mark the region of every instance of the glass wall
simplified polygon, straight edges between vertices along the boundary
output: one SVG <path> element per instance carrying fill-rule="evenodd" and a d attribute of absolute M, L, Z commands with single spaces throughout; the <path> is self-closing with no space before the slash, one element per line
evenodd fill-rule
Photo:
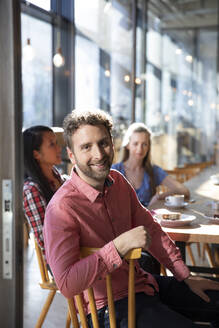
<path fill-rule="evenodd" d="M 76 30 L 75 53 L 75 106 L 83 108 L 101 108 L 109 112 L 113 115 L 117 128 L 116 132 L 119 136 L 131 120 L 131 96 L 132 96 L 130 83 L 131 77 L 132 32 L 131 11 L 131 0 L 123 2 L 115 0 L 111 1 L 97 0 L 89 1 L 81 0 L 75 2 L 75 20 Z"/>
<path fill-rule="evenodd" d="M 149 11 L 149 23 L 147 37 L 147 50 L 146 59 L 147 63 L 146 80 L 146 115 L 145 122 L 151 129 L 154 135 L 153 157 L 156 163 L 168 169 L 178 166 L 183 166 L 185 163 L 207 161 L 213 158 L 215 150 L 216 134 L 216 127 L 218 107 L 217 100 L 217 34 L 218 32 L 216 27 L 185 27 L 182 22 L 181 26 L 167 28 L 167 20 L 163 24 L 162 20 Z"/>
<path fill-rule="evenodd" d="M 119 150 L 122 135 L 133 119 L 145 122 L 153 133 L 153 157 L 155 162 L 165 168 L 170 169 L 188 162 L 197 162 L 210 160 L 214 154 L 217 130 L 216 126 L 219 121 L 219 103 L 217 99 L 217 64 L 218 58 L 217 1 L 207 2 L 204 9 L 199 2 L 190 1 L 159 4 L 154 0 L 147 1 L 95 0 L 90 1 L 80 0 L 61 2 L 59 13 L 74 13 L 75 30 L 63 28 L 65 33 L 63 49 L 68 51 L 69 39 L 74 46 L 70 58 L 74 58 L 69 65 L 69 69 L 65 66 L 52 72 L 52 46 L 55 36 L 53 27 L 57 22 L 57 8 L 50 6 L 50 1 L 35 0 L 33 3 L 38 6 L 41 13 L 50 15 L 50 20 L 40 20 L 22 13 L 23 83 L 24 127 L 36 124 L 44 124 L 53 125 L 55 115 L 60 123 L 73 104 L 78 108 L 101 108 L 112 114 L 116 126 L 115 133 L 116 150 Z M 25 46 L 29 42 L 34 50 L 34 56 L 30 61 L 25 54 Z M 68 85 L 61 82 L 57 84 L 57 80 L 62 75 L 72 80 Z M 61 100 L 66 99 L 66 95 L 72 95 L 71 106 Z M 64 15 L 63 22 L 73 24 Z M 135 23 L 135 9 L 137 14 Z M 68 70 L 74 73 L 69 74 Z"/>
<path fill-rule="evenodd" d="M 23 96 L 23 127 L 26 128 L 31 126 L 41 124 L 52 126 L 52 29 L 51 25 L 23 13 L 21 18 L 22 26 L 22 74 Z"/>
<path fill-rule="evenodd" d="M 51 8 L 51 0 L 28 0 L 28 2 L 33 4 L 45 10 L 49 11 Z"/>

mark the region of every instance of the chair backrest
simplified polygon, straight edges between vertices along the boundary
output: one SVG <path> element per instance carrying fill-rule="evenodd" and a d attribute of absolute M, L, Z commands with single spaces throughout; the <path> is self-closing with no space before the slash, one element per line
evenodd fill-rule
<path fill-rule="evenodd" d="M 129 261 L 129 270 L 128 293 L 128 328 L 135 328 L 135 282 L 134 273 L 135 275 L 134 262 L 135 260 L 141 258 L 141 248 L 131 250 L 131 251 L 126 254 L 125 259 Z M 109 315 L 110 324 L 110 328 L 116 328 L 116 320 L 114 302 L 112 289 L 111 276 L 109 273 L 106 277 L 106 283 L 108 303 Z M 88 290 L 88 296 L 91 313 L 92 322 L 94 328 L 99 328 L 98 318 L 97 314 L 96 303 L 95 305 L 94 294 L 91 286 Z M 86 315 L 84 311 L 82 295 L 76 295 L 75 298 L 80 318 L 82 328 L 88 328 L 87 319 Z M 69 309 L 73 326 L 75 328 L 80 328 L 75 305 L 73 297 L 72 299 L 68 299 Z M 82 247 L 81 250 L 81 256 L 82 258 L 92 254 L 98 250 L 97 248 L 92 248 Z"/>
<path fill-rule="evenodd" d="M 50 289 L 49 286 L 54 285 L 53 287 L 57 288 L 55 285 L 55 283 L 53 277 L 49 274 L 47 266 L 41 249 L 36 240 L 34 240 L 35 245 L 35 249 L 37 257 L 37 259 L 40 271 L 42 283 L 41 281 L 40 285 L 42 288 L 46 288 Z"/>
<path fill-rule="evenodd" d="M 211 161 L 196 163 L 188 163 L 184 164 L 185 168 L 199 168 L 200 170 L 200 171 L 206 168 L 207 167 L 214 165 L 214 161 L 212 159 Z"/>
<path fill-rule="evenodd" d="M 198 168 L 191 168 L 188 167 L 184 168 L 176 168 L 173 170 L 166 170 L 167 173 L 172 176 L 178 181 L 182 183 L 190 179 L 196 175 L 200 172 L 200 169 Z"/>

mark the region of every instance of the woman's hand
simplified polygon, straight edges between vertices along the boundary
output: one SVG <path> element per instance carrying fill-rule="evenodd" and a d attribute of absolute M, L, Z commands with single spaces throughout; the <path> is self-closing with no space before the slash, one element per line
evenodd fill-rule
<path fill-rule="evenodd" d="M 160 200 L 160 196 L 157 192 L 151 199 L 148 205 L 148 207 Z"/>

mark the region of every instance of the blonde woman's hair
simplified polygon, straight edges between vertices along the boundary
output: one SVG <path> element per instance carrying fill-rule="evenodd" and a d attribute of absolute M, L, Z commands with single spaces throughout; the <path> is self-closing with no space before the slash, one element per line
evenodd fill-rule
<path fill-rule="evenodd" d="M 149 144 L 148 151 L 144 159 L 143 160 L 143 166 L 145 170 L 149 176 L 150 180 L 150 184 L 152 195 L 153 196 L 156 192 L 156 188 L 154 179 L 153 168 L 151 161 L 151 132 L 146 126 L 144 123 L 134 123 L 130 125 L 125 134 L 122 142 L 121 155 L 121 161 L 124 162 L 129 159 L 129 150 L 127 147 L 134 132 L 135 133 L 144 133 L 148 136 L 148 140 Z"/>

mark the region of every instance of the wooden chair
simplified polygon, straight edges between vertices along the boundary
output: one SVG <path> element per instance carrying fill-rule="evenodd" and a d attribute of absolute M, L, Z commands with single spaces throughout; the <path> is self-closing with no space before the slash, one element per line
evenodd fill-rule
<path fill-rule="evenodd" d="M 42 309 L 39 317 L 37 322 L 35 326 L 35 328 L 41 328 L 48 312 L 53 300 L 55 295 L 58 290 L 54 280 L 48 271 L 43 255 L 41 249 L 35 239 L 35 249 L 36 253 L 42 281 L 39 284 L 42 289 L 50 290 L 49 291 L 49 293 L 45 303 Z M 66 328 L 70 328 L 71 320 L 69 312 L 68 311 L 66 323 Z"/>
<path fill-rule="evenodd" d="M 166 170 L 167 173 L 172 176 L 178 181 L 181 183 L 185 183 L 183 182 L 187 181 L 198 174 L 200 171 L 200 169 L 195 167 L 184 167 L 182 168 L 175 168 L 172 170 Z"/>
<path fill-rule="evenodd" d="M 135 328 L 135 292 L 134 275 L 135 271 L 134 262 L 137 258 L 138 260 L 141 256 L 141 250 L 140 248 L 134 249 L 127 253 L 125 257 L 129 262 L 129 270 L 128 293 L 128 328 Z M 109 273 L 106 277 L 106 284 L 108 303 L 109 312 L 110 328 L 116 328 L 116 320 L 114 304 L 112 289 L 111 279 L 111 275 Z M 94 328 L 99 328 L 98 318 L 97 313 L 94 297 L 93 290 L 91 286 L 88 290 L 89 306 L 90 304 L 92 322 Z M 83 305 L 83 299 L 82 294 L 74 296 L 75 298 L 80 318 L 82 328 L 88 328 L 87 320 Z M 75 304 L 73 297 L 72 299 L 68 299 L 69 310 L 72 322 L 74 328 L 79 328 L 80 326 Z M 95 248 L 81 248 L 81 256 L 82 258 L 92 254 L 99 249 Z"/>
<path fill-rule="evenodd" d="M 187 168 L 199 168 L 200 170 L 200 171 L 206 168 L 207 167 L 214 165 L 214 161 L 212 160 L 207 162 L 193 163 L 188 163 L 184 164 L 184 167 Z"/>

